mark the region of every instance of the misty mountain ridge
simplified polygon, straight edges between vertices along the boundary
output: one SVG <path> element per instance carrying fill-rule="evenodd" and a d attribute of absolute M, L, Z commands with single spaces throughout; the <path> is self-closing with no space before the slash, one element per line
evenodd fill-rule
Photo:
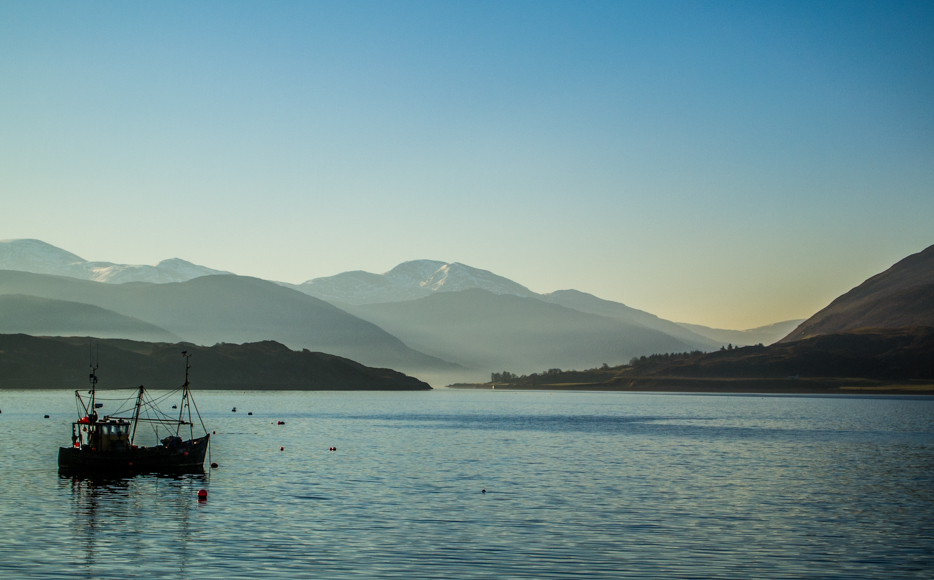
<path fill-rule="evenodd" d="M 88 304 L 159 327 L 187 341 L 198 343 L 277 341 L 291 348 L 302 348 L 345 356 L 371 366 L 411 369 L 458 369 L 455 365 L 413 350 L 385 331 L 326 302 L 265 280 L 231 275 L 202 276 L 185 282 L 157 284 L 149 283 L 109 284 L 60 276 L 0 270 L 0 295 L 20 294 L 51 300 Z M 42 334 L 66 334 L 45 329 Z M 132 338 L 119 333 L 117 337 Z"/>
<path fill-rule="evenodd" d="M 0 269 L 64 276 L 107 283 L 143 282 L 158 283 L 184 282 L 201 276 L 230 273 L 197 265 L 178 258 L 166 259 L 155 265 L 131 265 L 97 261 L 91 262 L 43 241 L 32 239 L 16 239 L 12 240 L 0 240 Z"/>
<path fill-rule="evenodd" d="M 690 346 L 664 333 L 639 325 L 579 311 L 532 297 L 523 297 L 474 288 L 455 292 L 438 292 L 417 300 L 363 305 L 351 307 L 352 313 L 379 326 L 418 350 L 446 360 L 451 360 L 471 369 L 506 369 L 516 372 L 529 372 L 549 366 L 585 368 L 604 364 L 620 364 L 639 354 L 658 352 L 678 352 L 690 350 Z"/>
<path fill-rule="evenodd" d="M 38 240 L 0 241 L 0 269 L 0 294 L 21 294 L 47 299 L 24 310 L 43 323 L 30 325 L 22 318 L 0 326 L 0 331 L 50 335 L 96 335 L 139 340 L 148 332 L 163 342 L 178 339 L 204 344 L 274 340 L 291 347 L 330 352 L 369 364 L 422 373 L 486 373 L 496 370 L 529 371 L 542 367 L 584 368 L 605 363 L 619 364 L 633 357 L 661 352 L 712 351 L 729 342 L 737 345 L 774 341 L 744 334 L 745 339 L 720 340 L 705 333 L 705 326 L 689 328 L 629 306 L 572 289 L 539 294 L 501 275 L 455 262 L 422 259 L 404 262 L 380 275 L 356 270 L 295 285 L 227 274 L 178 259 L 166 260 L 153 267 L 91 262 Z M 79 310 L 78 303 L 88 304 L 101 310 Z M 65 308 L 68 315 L 50 315 Z M 66 307 L 51 300 L 70 302 Z"/>
<path fill-rule="evenodd" d="M 685 323 L 677 323 L 678 325 L 710 339 L 719 345 L 730 344 L 737 346 L 748 346 L 760 344 L 769 345 L 779 341 L 787 335 L 805 320 L 803 319 L 795 319 L 776 323 L 746 330 L 733 330 L 713 328 L 700 325 Z"/>
<path fill-rule="evenodd" d="M 423 259 L 403 262 L 384 274 L 375 274 L 362 271 L 347 272 L 328 277 L 316 278 L 292 287 L 326 301 L 338 302 L 342 304 L 357 305 L 404 301 L 418 299 L 437 292 L 453 292 L 476 288 L 486 290 L 496 294 L 505 294 L 526 297 L 538 295 L 520 284 L 491 272 L 462 264 Z"/>
<path fill-rule="evenodd" d="M 541 300 L 587 313 L 610 318 L 631 324 L 662 332 L 681 341 L 692 350 L 697 349 L 708 350 L 718 348 L 723 344 L 715 341 L 699 333 L 675 323 L 661 318 L 657 316 L 625 305 L 621 303 L 599 298 L 591 294 L 575 290 L 560 290 L 551 293 L 540 295 Z"/>
<path fill-rule="evenodd" d="M 86 336 L 91 335 L 101 338 L 119 338 L 151 342 L 181 342 L 180 337 L 164 329 L 133 317 L 123 315 L 91 304 L 16 294 L 0 295 L 0 334 L 27 334 L 35 336 Z"/>
<path fill-rule="evenodd" d="M 755 342 L 746 334 L 722 340 L 715 337 L 720 331 L 697 325 L 677 324 L 646 312 L 575 290 L 561 290 L 541 295 L 520 284 L 497 274 L 457 262 L 420 259 L 404 262 L 381 275 L 362 271 L 351 271 L 331 276 L 312 279 L 300 284 L 280 282 L 275 283 L 326 301 L 340 308 L 348 306 L 412 300 L 440 292 L 453 292 L 476 288 L 486 290 L 495 294 L 533 297 L 588 313 L 606 316 L 664 332 L 696 348 L 709 349 L 731 342 L 735 344 L 751 344 L 774 341 L 760 339 Z M 129 282 L 169 283 L 183 282 L 203 276 L 231 273 L 194 264 L 178 258 L 166 259 L 153 266 L 117 264 L 106 262 L 89 262 L 78 256 L 40 240 L 19 239 L 15 240 L 0 240 L 0 269 L 64 276 L 113 284 Z"/>
<path fill-rule="evenodd" d="M 356 312 L 353 307 L 358 306 L 404 302 L 420 299 L 438 293 L 482 290 L 498 295 L 534 298 L 547 303 L 555 304 L 590 314 L 596 314 L 670 335 L 691 349 L 714 349 L 724 344 L 646 312 L 575 290 L 561 290 L 546 294 L 539 294 L 520 284 L 491 272 L 462 264 L 430 260 L 414 260 L 400 264 L 382 275 L 359 271 L 348 272 L 328 277 L 314 279 L 292 287 L 345 309 Z"/>

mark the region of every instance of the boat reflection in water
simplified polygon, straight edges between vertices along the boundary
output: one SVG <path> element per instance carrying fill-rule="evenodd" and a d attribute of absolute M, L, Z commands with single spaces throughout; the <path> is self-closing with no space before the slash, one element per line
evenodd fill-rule
<path fill-rule="evenodd" d="M 96 410 L 102 406 L 96 397 L 97 365 L 91 365 L 89 400 L 85 401 L 78 390 L 75 394 L 80 418 L 72 424 L 72 446 L 60 448 L 58 463 L 60 473 L 86 475 L 148 473 L 182 473 L 203 472 L 204 459 L 208 452 L 210 437 L 191 394 L 189 378 L 190 354 L 184 350 L 186 367 L 185 382 L 180 389 L 153 399 L 144 387 L 140 386 L 136 395 L 123 400 L 113 414 L 99 418 Z M 166 436 L 155 446 L 141 446 L 135 443 L 140 423 L 152 426 L 158 441 L 160 426 Z M 181 400 L 177 419 L 158 409 L 158 403 L 174 394 L 180 394 Z M 195 438 L 194 417 L 199 422 L 203 435 Z"/>
<path fill-rule="evenodd" d="M 72 505 L 74 539 L 79 547 L 80 559 L 74 559 L 74 577 L 101 578 L 104 574 L 125 573 L 124 577 L 133 577 L 141 566 L 159 569 L 156 576 L 183 578 L 188 577 L 189 565 L 198 555 L 189 549 L 203 532 L 196 523 L 193 530 L 191 514 L 202 503 L 190 501 L 195 491 L 206 484 L 207 474 L 135 475 L 124 477 L 61 475 L 62 483 L 70 486 Z M 170 539 L 171 554 L 159 554 L 160 564 L 154 563 L 153 537 Z M 150 498 L 158 505 L 148 506 Z"/>

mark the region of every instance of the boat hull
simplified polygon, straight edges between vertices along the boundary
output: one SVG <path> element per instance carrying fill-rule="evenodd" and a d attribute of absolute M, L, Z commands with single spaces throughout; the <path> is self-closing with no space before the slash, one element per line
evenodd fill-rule
<path fill-rule="evenodd" d="M 60 473 L 79 473 L 88 474 L 121 472 L 128 473 L 156 472 L 171 473 L 186 473 L 203 471 L 203 464 L 207 451 L 210 434 L 199 438 L 183 442 L 175 447 L 156 446 L 152 447 L 139 447 L 123 451 L 95 451 L 88 448 L 60 447 L 58 462 Z"/>

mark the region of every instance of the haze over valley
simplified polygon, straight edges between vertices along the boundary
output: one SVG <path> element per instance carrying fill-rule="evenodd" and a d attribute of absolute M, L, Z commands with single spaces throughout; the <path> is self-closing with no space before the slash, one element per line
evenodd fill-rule
<path fill-rule="evenodd" d="M 89 261 L 39 240 L 8 240 L 0 242 L 0 333 L 20 333 L 45 336 L 90 336 L 159 342 L 187 341 L 204 345 L 275 340 L 293 349 L 309 349 L 347 357 L 371 366 L 393 368 L 441 383 L 483 379 L 496 370 L 529 373 L 545 368 L 589 368 L 603 364 L 620 365 L 635 357 L 662 352 L 713 350 L 732 342 L 737 345 L 775 342 L 796 320 L 777 325 L 778 330 L 727 331 L 677 324 L 640 310 L 575 290 L 538 294 L 503 276 L 462 264 L 425 260 L 408 261 L 381 275 L 355 271 L 293 285 L 239 276 L 174 258 L 150 267 Z"/>
<path fill-rule="evenodd" d="M 370 366 L 397 369 L 441 386 L 454 382 L 484 382 L 494 371 L 528 375 L 547 369 L 580 370 L 624 365 L 632 359 L 666 353 L 705 352 L 793 340 L 822 334 L 873 327 L 898 328 L 915 325 L 934 325 L 934 309 L 929 296 L 934 285 L 934 247 L 909 257 L 844 295 L 807 321 L 791 320 L 749 330 L 726 330 L 672 322 L 628 306 L 572 289 L 539 294 L 508 278 L 463 264 L 424 260 L 408 261 L 385 273 L 349 272 L 292 285 L 222 272 L 175 258 L 150 267 L 89 261 L 38 240 L 0 240 L 0 334 L 116 338 L 157 343 L 189 342 L 202 345 L 275 341 L 294 350 L 307 350 L 343 356 Z"/>

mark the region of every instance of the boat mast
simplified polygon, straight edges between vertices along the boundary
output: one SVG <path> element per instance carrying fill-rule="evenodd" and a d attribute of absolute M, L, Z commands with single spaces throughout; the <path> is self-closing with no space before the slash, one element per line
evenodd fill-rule
<path fill-rule="evenodd" d="M 91 387 L 89 394 L 90 394 L 90 406 L 85 408 L 85 415 L 88 416 L 95 412 L 96 408 L 95 404 L 96 400 L 96 386 L 98 379 L 96 375 L 96 371 L 99 367 L 99 343 L 98 346 L 98 355 L 97 360 L 94 360 L 91 343 L 89 345 L 89 361 L 90 369 L 89 380 Z"/>
<path fill-rule="evenodd" d="M 134 411 L 133 420 L 133 429 L 130 441 L 131 447 L 135 440 L 135 436 L 139 419 L 140 412 L 144 394 L 144 387 L 142 384 L 139 388 L 139 391 Z"/>
<path fill-rule="evenodd" d="M 191 428 L 191 422 L 189 402 L 189 390 L 190 386 L 189 377 L 190 362 L 191 354 L 190 355 L 187 350 L 181 353 L 185 360 L 186 367 L 185 382 L 182 388 L 182 399 L 179 411 L 178 427 L 177 428 L 176 436 L 179 436 L 180 428 L 185 423 L 183 419 L 186 407 L 189 407 L 189 424 Z M 193 429 L 190 437 L 193 438 Z"/>

